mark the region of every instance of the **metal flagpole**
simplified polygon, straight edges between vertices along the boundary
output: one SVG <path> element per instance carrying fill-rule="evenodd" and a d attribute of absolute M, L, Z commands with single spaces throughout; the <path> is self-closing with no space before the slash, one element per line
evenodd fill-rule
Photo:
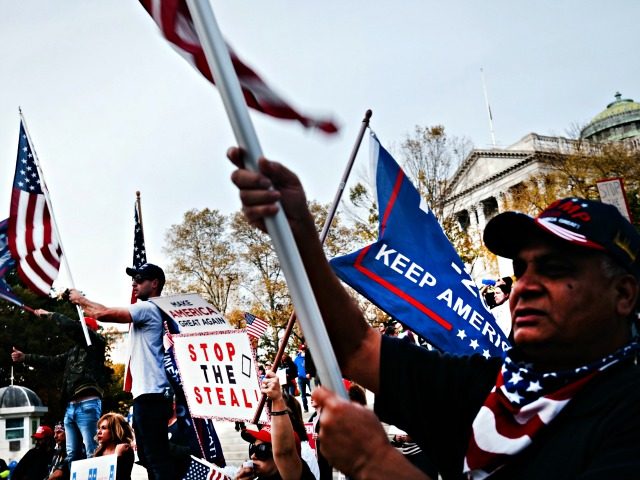
<path fill-rule="evenodd" d="M 292 233 L 282 207 L 276 215 L 265 219 L 265 223 L 284 273 L 291 295 L 293 303 L 310 346 L 316 354 L 319 375 L 322 383 L 346 400 L 347 394 L 341 379 L 341 373 L 306 272 Z M 246 106 L 237 76 L 232 65 L 229 53 L 208 0 L 187 0 L 197 33 L 204 50 L 227 112 L 235 137 L 239 144 L 246 152 L 245 159 L 246 166 L 253 171 L 258 171 L 257 161 L 263 154 Z"/>
<path fill-rule="evenodd" d="M 321 242 L 323 245 L 327 237 L 332 222 L 338 207 L 348 179 L 354 163 L 365 132 L 369 124 L 370 119 L 372 115 L 372 111 L 369 108 L 366 112 L 364 117 L 349 159 L 330 208 L 327 214 L 320 237 Z M 293 311 L 288 321 L 283 337 L 272 366 L 271 371 L 275 372 L 279 365 L 295 323 L 296 317 L 295 311 Z M 252 423 L 257 424 L 267 398 L 263 393 L 261 399 L 255 411 Z"/>
<path fill-rule="evenodd" d="M 51 217 L 56 237 L 62 253 L 63 262 L 72 288 L 75 289 L 75 287 L 68 261 L 62 242 L 48 190 L 36 151 L 35 147 L 31 139 L 25 118 L 21 109 L 19 107 L 19 114 L 25 130 L 28 141 L 31 146 L 35 164 L 41 181 L 41 186 Z M 83 312 L 80 306 L 76 305 L 79 318 L 86 342 L 89 347 L 92 344 L 85 321 Z"/>
<path fill-rule="evenodd" d="M 485 101 L 486 106 L 488 115 L 490 131 L 491 136 L 492 140 L 492 144 L 495 149 L 496 146 L 496 142 L 493 124 L 493 119 L 491 110 L 489 102 L 485 79 L 484 72 L 483 68 L 480 68 L 482 83 Z"/>

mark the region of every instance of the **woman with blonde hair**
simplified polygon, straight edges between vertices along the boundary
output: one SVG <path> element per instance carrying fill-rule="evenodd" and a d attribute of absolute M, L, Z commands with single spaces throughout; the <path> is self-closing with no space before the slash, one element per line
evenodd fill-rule
<path fill-rule="evenodd" d="M 103 415 L 99 420 L 97 424 L 97 433 L 95 438 L 98 443 L 98 446 L 94 453 L 94 457 L 115 454 L 117 455 L 117 467 L 116 478 L 119 480 L 130 480 L 135 457 L 132 445 L 133 439 L 133 430 L 124 417 L 120 414 L 111 412 Z"/>

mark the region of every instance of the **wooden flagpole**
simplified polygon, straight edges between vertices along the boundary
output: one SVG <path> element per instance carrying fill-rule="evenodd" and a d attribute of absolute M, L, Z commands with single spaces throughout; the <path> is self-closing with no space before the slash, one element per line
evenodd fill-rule
<path fill-rule="evenodd" d="M 265 223 L 284 273 L 294 306 L 300 318 L 300 322 L 310 347 L 316 356 L 319 376 L 323 384 L 343 398 L 348 398 L 342 381 L 339 367 L 299 252 L 283 209 L 281 207 L 276 215 L 265 219 Z M 229 53 L 208 0 L 186 0 L 196 29 L 223 101 L 231 126 L 239 145 L 246 152 L 245 161 L 247 168 L 257 172 L 257 160 L 263 156 L 256 132 L 251 121 L 238 79 L 230 59 Z"/>
<path fill-rule="evenodd" d="M 36 151 L 35 147 L 31 139 L 25 118 L 20 107 L 19 110 L 19 114 L 25 130 L 26 135 L 34 156 L 34 162 L 38 171 L 41 183 L 41 188 L 43 192 L 47 206 L 48 206 L 57 240 L 61 250 L 63 262 L 70 282 L 71 288 L 75 289 L 75 287 L 68 260 L 62 242 L 48 190 Z M 82 309 L 79 305 L 76 305 L 79 318 L 86 342 L 89 347 L 92 344 L 87 327 Z"/>

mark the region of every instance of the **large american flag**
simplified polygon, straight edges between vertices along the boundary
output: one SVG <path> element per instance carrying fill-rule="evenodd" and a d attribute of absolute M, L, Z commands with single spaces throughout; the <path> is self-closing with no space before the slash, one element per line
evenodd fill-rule
<path fill-rule="evenodd" d="M 48 295 L 51 287 L 59 272 L 62 250 L 56 235 L 48 205 L 44 193 L 45 187 L 40 178 L 31 146 L 22 121 L 21 120 L 17 161 L 11 198 L 8 234 L 9 248 L 12 256 L 16 262 L 20 279 L 34 292 L 41 295 Z"/>
<path fill-rule="evenodd" d="M 244 316 L 246 323 L 246 329 L 248 334 L 258 339 L 264 335 L 269 325 L 266 321 L 255 316 L 245 311 Z"/>
<path fill-rule="evenodd" d="M 159 26 L 166 39 L 174 45 L 179 53 L 208 79 L 215 84 L 202 47 L 197 36 L 190 13 L 184 0 L 140 0 L 141 4 Z M 338 131 L 337 126 L 330 120 L 313 118 L 303 115 L 297 111 L 275 92 L 259 77 L 257 73 L 240 60 L 231 49 L 229 49 L 233 65 L 241 85 L 245 100 L 248 106 L 263 113 L 278 118 L 296 120 L 306 127 L 317 128 L 327 133 L 334 133 Z"/>

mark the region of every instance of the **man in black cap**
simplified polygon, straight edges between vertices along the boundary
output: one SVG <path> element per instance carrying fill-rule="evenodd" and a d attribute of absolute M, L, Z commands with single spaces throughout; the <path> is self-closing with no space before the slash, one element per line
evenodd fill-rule
<path fill-rule="evenodd" d="M 497 216 L 487 224 L 484 240 L 492 252 L 513 259 L 516 280 L 510 295 L 514 346 L 504 358 L 454 357 L 430 351 L 379 334 L 367 324 L 360 309 L 340 283 L 326 261 L 298 177 L 278 163 L 260 159 L 258 173 L 244 169 L 241 150 L 232 148 L 227 155 L 238 167 L 231 177 L 239 189 L 246 219 L 264 230 L 264 217 L 274 215 L 282 205 L 291 226 L 343 374 L 376 393 L 376 412 L 382 420 L 405 430 L 431 458 L 444 479 L 494 479 L 636 478 L 640 469 L 640 368 L 634 364 L 640 347 L 632 335 L 639 289 L 640 234 L 613 206 L 576 198 L 557 200 L 536 218 L 509 212 Z M 380 423 L 370 411 L 343 400 L 322 387 L 314 392 L 314 398 L 322 409 L 321 449 L 333 465 L 354 478 L 429 478 L 402 458 L 390 445 Z"/>
<path fill-rule="evenodd" d="M 170 460 L 168 437 L 168 421 L 172 414 L 172 391 L 164 370 L 163 321 L 160 309 L 148 300 L 161 294 L 165 281 L 164 271 L 154 264 L 146 263 L 137 269 L 128 267 L 125 272 L 132 277 L 133 292 L 138 301 L 127 308 L 109 308 L 88 299 L 75 289 L 70 292 L 70 301 L 82 307 L 86 314 L 102 322 L 131 323 L 130 338 L 130 354 L 129 371 L 131 375 L 130 390 L 133 396 L 133 423 L 140 460 L 147 469 L 149 478 L 155 480 L 174 480 L 173 466 Z M 129 387 L 125 378 L 125 391 Z"/>

